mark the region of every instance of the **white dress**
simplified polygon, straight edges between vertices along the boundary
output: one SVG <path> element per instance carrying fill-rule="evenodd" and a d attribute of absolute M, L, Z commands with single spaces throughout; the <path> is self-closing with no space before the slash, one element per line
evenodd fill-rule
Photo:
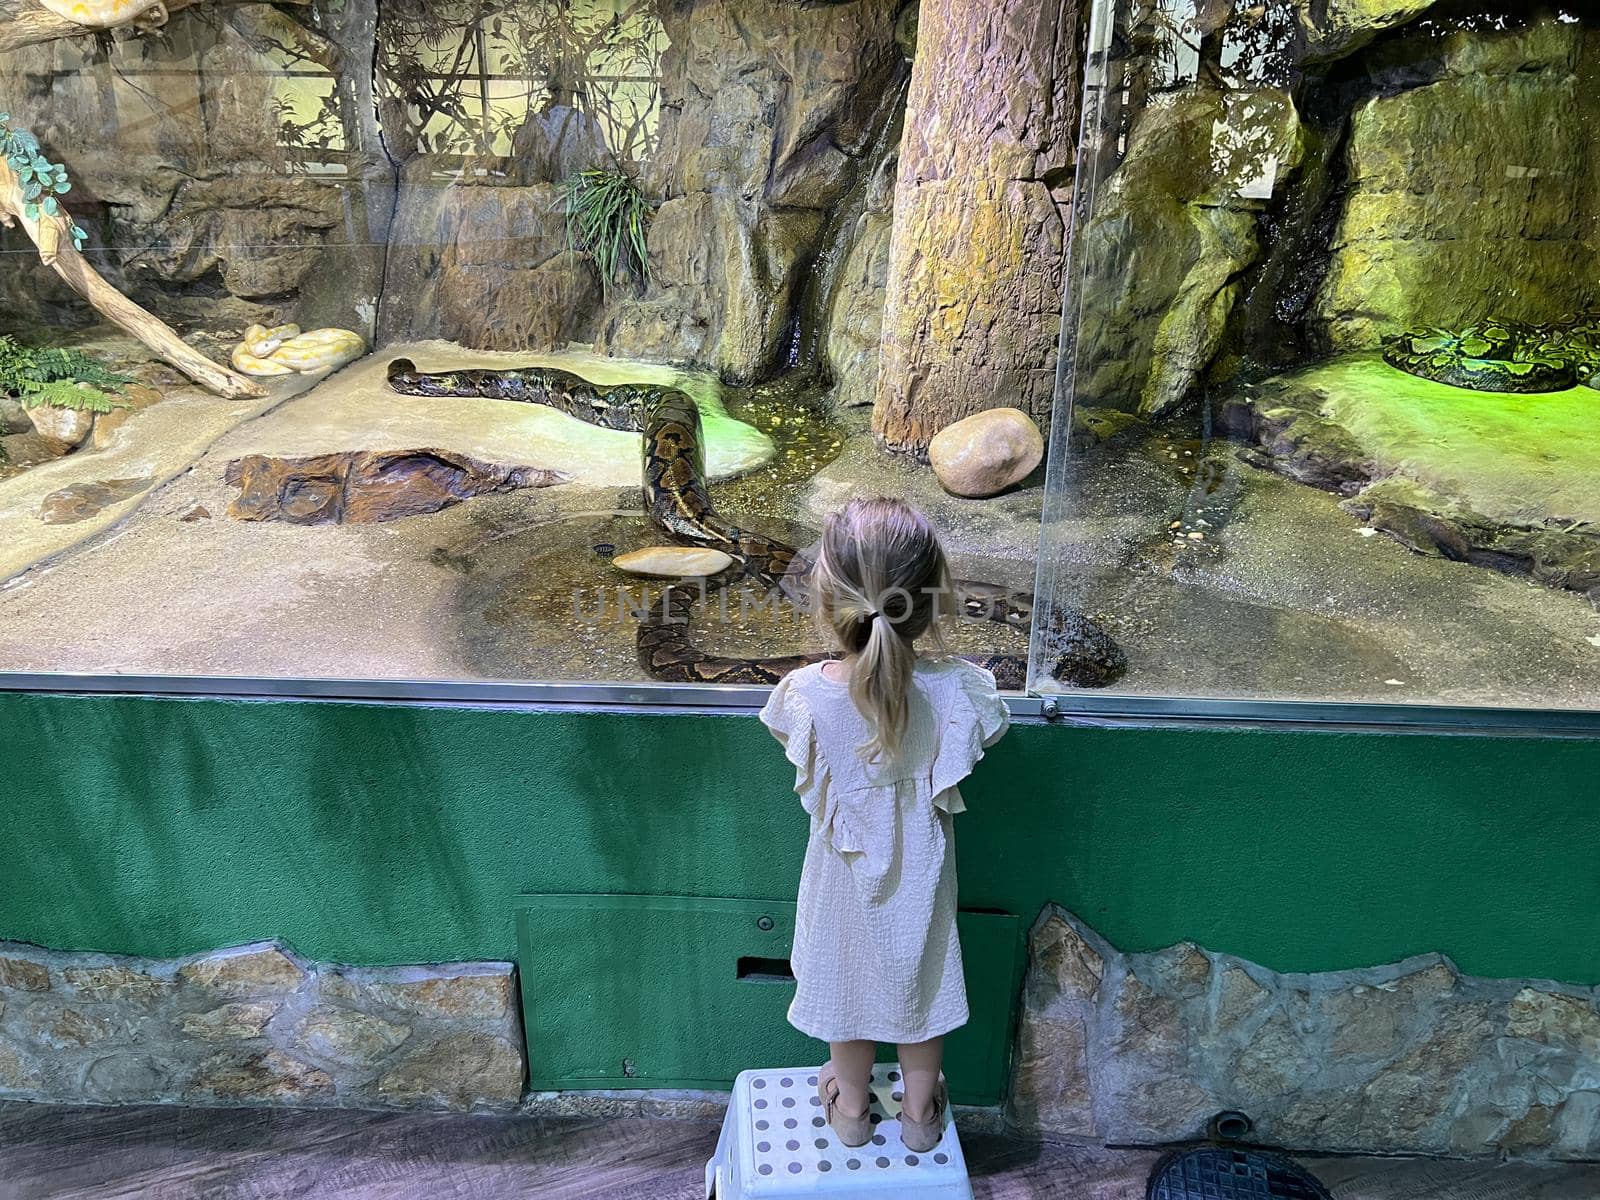
<path fill-rule="evenodd" d="M 787 1018 L 799 1030 L 819 1040 L 918 1043 L 964 1025 L 968 1012 L 956 925 L 957 891 L 952 815 L 965 809 L 957 785 L 1008 726 L 1008 714 L 991 673 L 959 660 L 922 659 L 917 662 L 902 753 L 887 764 L 868 764 L 856 750 L 869 738 L 869 727 L 849 697 L 848 686 L 824 676 L 820 665 L 805 667 L 783 678 L 760 714 L 797 769 L 795 789 L 810 817 L 810 834 L 800 883 L 791 963 L 798 987 Z"/>

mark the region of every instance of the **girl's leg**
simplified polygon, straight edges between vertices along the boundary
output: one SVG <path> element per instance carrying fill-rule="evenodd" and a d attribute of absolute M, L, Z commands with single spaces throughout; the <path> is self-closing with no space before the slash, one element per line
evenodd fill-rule
<path fill-rule="evenodd" d="M 869 1085 L 876 1049 L 875 1042 L 860 1040 L 830 1043 L 830 1055 L 839 1087 L 838 1109 L 845 1115 L 855 1118 L 865 1117 L 869 1107 Z"/>
<path fill-rule="evenodd" d="M 932 1118 L 933 1100 L 942 1065 L 943 1038 L 939 1037 L 920 1043 L 899 1045 L 898 1049 L 903 1088 L 902 1111 L 914 1121 L 925 1122 Z"/>

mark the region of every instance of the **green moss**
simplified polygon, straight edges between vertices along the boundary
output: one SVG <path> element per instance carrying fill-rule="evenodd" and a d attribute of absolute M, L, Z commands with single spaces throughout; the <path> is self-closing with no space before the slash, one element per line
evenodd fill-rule
<path fill-rule="evenodd" d="M 1540 522 L 1546 517 L 1600 523 L 1600 489 L 1595 486 L 1595 464 L 1600 463 L 1600 393 L 1587 387 L 1531 395 L 1482 393 L 1420 379 L 1388 366 L 1375 355 L 1348 356 L 1308 370 L 1283 382 L 1295 390 L 1314 390 L 1320 397 L 1319 414 L 1347 430 L 1382 474 L 1406 475 L 1439 493 L 1455 497 L 1473 511 L 1504 521 Z"/>

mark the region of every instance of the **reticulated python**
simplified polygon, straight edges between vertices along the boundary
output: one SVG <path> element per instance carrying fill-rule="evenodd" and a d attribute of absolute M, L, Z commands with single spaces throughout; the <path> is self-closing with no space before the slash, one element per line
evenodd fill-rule
<path fill-rule="evenodd" d="M 1480 392 L 1529 394 L 1566 390 L 1581 382 L 1593 387 L 1600 385 L 1600 320 L 1592 316 L 1577 316 L 1549 325 L 1530 325 L 1492 320 L 1457 329 L 1427 327 L 1412 329 L 1385 340 L 1382 358 L 1391 366 L 1423 379 Z"/>
<path fill-rule="evenodd" d="M 796 546 L 733 526 L 716 511 L 706 490 L 702 418 L 696 401 L 678 389 L 627 384 L 599 386 L 566 371 L 538 368 L 421 373 L 410 360 L 396 359 L 388 367 L 389 386 L 400 393 L 425 396 L 475 396 L 544 404 L 603 428 L 642 432 L 643 486 L 648 514 L 653 524 L 674 541 L 720 549 L 735 559 L 735 566 L 699 586 L 670 585 L 641 619 L 636 638 L 641 665 L 653 678 L 668 682 L 772 685 L 793 669 L 831 657 L 823 654 L 745 658 L 719 655 L 695 645 L 691 622 L 696 603 L 745 577 L 796 600 L 804 594 L 809 564 Z M 1114 641 L 1090 619 L 1074 610 L 1059 607 L 1051 616 L 1054 633 L 1063 650 L 1052 671 L 1057 681 L 1079 687 L 1101 687 L 1117 679 L 1125 668 L 1125 657 Z M 1032 595 L 977 581 L 957 580 L 964 615 L 1029 632 L 1034 608 Z M 1018 654 L 963 655 L 992 672 L 1002 689 L 1020 690 L 1026 686 L 1027 662 Z"/>

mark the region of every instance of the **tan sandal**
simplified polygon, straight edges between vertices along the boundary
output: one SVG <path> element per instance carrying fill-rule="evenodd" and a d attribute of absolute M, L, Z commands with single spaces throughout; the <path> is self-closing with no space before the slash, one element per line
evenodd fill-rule
<path fill-rule="evenodd" d="M 854 1148 L 864 1145 L 872 1138 L 872 1128 L 869 1097 L 869 1112 L 858 1117 L 846 1114 L 839 1110 L 838 1104 L 840 1092 L 835 1069 L 831 1061 L 818 1070 L 818 1096 L 824 1108 L 826 1120 L 844 1146 Z"/>
<path fill-rule="evenodd" d="M 948 1104 L 948 1094 L 945 1082 L 942 1077 L 936 1086 L 932 1101 L 932 1111 L 928 1121 L 914 1121 L 907 1116 L 903 1108 L 900 1115 L 901 1139 L 907 1149 L 921 1154 L 930 1151 L 942 1141 Z"/>

